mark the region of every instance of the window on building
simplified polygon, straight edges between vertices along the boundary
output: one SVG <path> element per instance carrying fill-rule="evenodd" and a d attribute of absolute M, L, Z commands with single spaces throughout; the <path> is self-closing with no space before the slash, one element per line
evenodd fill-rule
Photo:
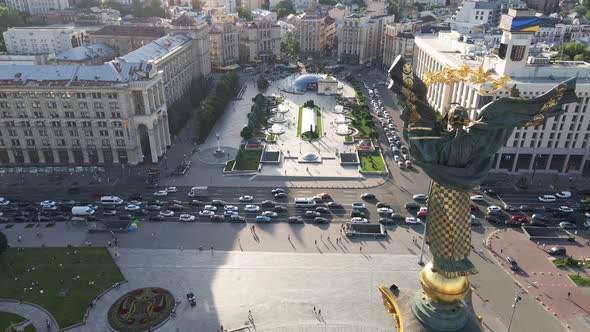
<path fill-rule="evenodd" d="M 26 142 L 27 146 L 35 146 L 35 140 L 33 139 L 26 139 Z"/>
<path fill-rule="evenodd" d="M 117 139 L 116 141 L 116 145 L 119 146 L 125 146 L 125 140 L 123 139 Z"/>
<path fill-rule="evenodd" d="M 505 59 L 506 57 L 507 49 L 508 45 L 503 43 L 501 43 L 499 48 L 498 55 L 501 59 Z"/>
<path fill-rule="evenodd" d="M 11 139 L 12 146 L 20 146 L 20 140 L 18 139 Z"/>
<path fill-rule="evenodd" d="M 29 129 L 25 129 L 24 131 L 23 129 L 24 136 L 32 137 L 33 135 L 33 131 Z"/>
<path fill-rule="evenodd" d="M 75 121 L 67 121 L 66 123 L 66 127 L 76 127 L 77 125 Z"/>
<path fill-rule="evenodd" d="M 57 103 L 54 101 L 49 101 L 45 104 L 47 104 L 47 108 L 49 109 L 53 109 L 57 108 Z"/>
<path fill-rule="evenodd" d="M 66 143 L 65 139 L 57 139 L 56 142 L 57 146 L 65 146 L 66 144 Z"/>
<path fill-rule="evenodd" d="M 39 136 L 48 136 L 48 132 L 47 129 L 39 129 Z"/>
<path fill-rule="evenodd" d="M 109 134 L 108 130 L 99 130 L 99 135 L 103 137 L 109 136 Z"/>
<path fill-rule="evenodd" d="M 510 59 L 513 61 L 520 61 L 523 59 L 525 51 L 527 46 L 525 45 L 514 45 L 512 48 L 510 56 Z"/>
<path fill-rule="evenodd" d="M 71 109 L 72 107 L 72 106 L 71 102 L 62 102 L 62 107 L 65 109 Z"/>
<path fill-rule="evenodd" d="M 95 112 L 96 119 L 97 118 L 105 118 L 106 116 L 105 112 Z"/>
<path fill-rule="evenodd" d="M 8 130 L 8 135 L 12 137 L 14 137 L 18 136 L 17 130 L 11 129 Z"/>
<path fill-rule="evenodd" d="M 74 118 L 75 116 L 74 112 L 72 111 L 65 111 L 64 114 L 65 118 Z"/>
<path fill-rule="evenodd" d="M 87 109 L 88 107 L 88 106 L 87 102 L 79 102 L 78 105 L 79 103 L 79 108 L 82 109 Z"/>
<path fill-rule="evenodd" d="M 103 109 L 103 104 L 100 102 L 94 102 L 93 104 L 95 109 Z"/>
<path fill-rule="evenodd" d="M 111 117 L 114 118 L 121 118 L 121 113 L 119 112 L 111 112 Z"/>
<path fill-rule="evenodd" d="M 102 139 L 101 142 L 102 146 L 110 146 L 110 142 L 109 139 Z"/>
<path fill-rule="evenodd" d="M 94 99 L 98 99 L 102 98 L 102 94 L 97 92 L 93 93 L 92 94 L 92 98 Z"/>
<path fill-rule="evenodd" d="M 93 135 L 93 130 L 91 129 L 85 129 L 84 131 L 84 135 L 87 137 L 92 137 Z"/>
<path fill-rule="evenodd" d="M 75 94 L 78 99 L 82 99 L 86 98 L 86 93 L 80 92 Z"/>

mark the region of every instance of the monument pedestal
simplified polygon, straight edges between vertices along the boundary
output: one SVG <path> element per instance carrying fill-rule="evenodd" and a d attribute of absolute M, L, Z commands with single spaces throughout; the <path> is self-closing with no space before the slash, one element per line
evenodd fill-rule
<path fill-rule="evenodd" d="M 451 311 L 448 315 L 444 315 L 444 309 L 441 313 L 441 308 L 436 307 L 436 315 L 434 310 L 427 310 L 428 306 L 416 305 L 417 301 L 421 301 L 423 294 L 421 290 L 411 289 L 401 289 L 393 294 L 393 296 L 399 310 L 399 314 L 403 327 L 403 331 L 414 332 L 446 332 L 450 331 L 457 332 L 479 332 L 483 331 L 482 325 L 477 315 L 473 310 L 471 302 L 471 290 L 467 295 L 460 305 L 465 307 L 462 313 L 456 313 L 457 319 L 463 319 L 466 321 L 462 327 L 458 329 L 453 329 L 454 321 L 447 319 L 456 315 Z M 431 322 L 435 322 L 436 320 L 440 320 L 440 328 L 434 328 L 427 326 L 420 321 L 414 313 L 414 306 L 418 309 L 422 319 L 426 319 Z M 460 324 L 459 320 L 455 322 Z M 428 317 L 423 315 L 429 315 Z"/>

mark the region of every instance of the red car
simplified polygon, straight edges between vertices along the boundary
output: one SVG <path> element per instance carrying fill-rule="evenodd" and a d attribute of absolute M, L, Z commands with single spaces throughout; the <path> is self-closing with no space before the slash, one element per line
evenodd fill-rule
<path fill-rule="evenodd" d="M 470 204 L 470 210 L 473 211 L 478 211 L 480 210 L 478 206 L 473 204 Z"/>
<path fill-rule="evenodd" d="M 520 214 L 516 214 L 511 217 L 511 218 L 513 221 L 517 221 L 523 223 L 528 221 L 527 217 L 526 216 L 518 215 Z"/>
<path fill-rule="evenodd" d="M 320 193 L 315 196 L 314 199 L 317 200 L 324 201 L 333 199 L 330 197 L 332 196 L 327 193 Z"/>
<path fill-rule="evenodd" d="M 209 217 L 210 221 L 223 221 L 225 220 L 225 216 L 223 215 L 212 215 L 210 216 Z"/>

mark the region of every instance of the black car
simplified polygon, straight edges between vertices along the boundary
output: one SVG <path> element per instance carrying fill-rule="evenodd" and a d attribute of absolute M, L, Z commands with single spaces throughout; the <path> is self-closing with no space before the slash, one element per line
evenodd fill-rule
<path fill-rule="evenodd" d="M 221 200 L 212 200 L 211 205 L 218 206 L 222 206 L 227 205 L 225 201 Z"/>
<path fill-rule="evenodd" d="M 173 204 L 182 205 L 183 203 L 183 202 L 179 200 L 169 200 L 168 203 L 168 205 L 175 205 Z"/>
<path fill-rule="evenodd" d="M 285 189 L 280 188 L 276 188 L 274 189 L 270 192 L 274 195 L 280 193 L 284 193 L 286 192 Z"/>
<path fill-rule="evenodd" d="M 177 204 L 173 204 L 168 206 L 168 210 L 175 211 L 183 211 L 184 207 L 181 205 Z"/>
<path fill-rule="evenodd" d="M 137 217 L 138 216 L 144 216 L 148 215 L 147 211 L 145 209 L 142 209 L 134 211 L 134 215 Z"/>
<path fill-rule="evenodd" d="M 317 212 L 324 213 L 328 213 L 330 212 L 328 208 L 319 206 L 320 207 L 316 207 L 315 211 Z"/>
<path fill-rule="evenodd" d="M 274 206 L 274 212 L 280 213 L 284 212 L 288 212 L 287 207 L 279 205 L 275 205 L 277 206 Z"/>
<path fill-rule="evenodd" d="M 287 199 L 288 197 L 289 196 L 285 193 L 276 193 L 278 194 L 274 194 L 274 198 L 277 199 Z"/>
<path fill-rule="evenodd" d="M 578 191 L 578 194 L 581 195 L 590 195 L 590 188 L 585 188 L 587 189 L 582 189 Z"/>
<path fill-rule="evenodd" d="M 328 223 L 328 219 L 323 217 L 315 217 L 314 219 L 314 223 L 321 224 Z"/>
<path fill-rule="evenodd" d="M 484 190 L 484 192 L 486 195 L 493 196 L 499 195 L 499 192 L 497 190 L 491 189 L 486 189 L 488 190 Z"/>
<path fill-rule="evenodd" d="M 261 206 L 266 207 L 273 207 L 277 204 L 273 201 L 269 200 L 266 200 L 261 203 Z"/>
<path fill-rule="evenodd" d="M 357 209 L 353 209 L 351 212 L 351 218 L 356 217 L 360 217 L 364 218 L 365 217 L 365 213 Z"/>
<path fill-rule="evenodd" d="M 37 207 L 33 206 L 27 206 L 22 209 L 25 211 L 36 212 L 40 210 Z"/>
<path fill-rule="evenodd" d="M 526 205 L 521 205 L 519 208 L 520 211 L 525 212 L 531 212 L 535 210 L 531 207 Z"/>
<path fill-rule="evenodd" d="M 161 206 L 159 205 L 149 205 L 145 208 L 149 211 L 159 211 L 161 210 Z"/>
<path fill-rule="evenodd" d="M 164 221 L 165 219 L 166 218 L 160 215 L 152 215 L 154 216 L 150 216 L 149 220 L 152 221 Z"/>
<path fill-rule="evenodd" d="M 557 246 L 558 247 L 553 247 L 547 250 L 547 253 L 551 254 L 549 255 L 561 256 L 565 256 L 566 254 L 566 249 L 565 247 Z"/>
<path fill-rule="evenodd" d="M 309 210 L 307 211 L 305 211 L 305 216 L 309 218 L 321 217 L 320 216 L 322 215 L 318 212 Z"/>
<path fill-rule="evenodd" d="M 293 216 L 288 218 L 288 223 L 303 223 L 304 221 L 302 217 L 297 216 Z"/>
<path fill-rule="evenodd" d="M 396 219 L 399 220 L 405 220 L 405 217 L 402 215 L 398 213 L 393 212 L 392 214 L 391 212 L 390 218 L 396 220 Z"/>
<path fill-rule="evenodd" d="M 128 200 L 134 200 L 141 201 L 143 199 L 143 195 L 139 193 L 135 193 L 131 194 L 128 198 Z"/>
<path fill-rule="evenodd" d="M 191 200 L 190 202 L 189 200 L 189 205 L 192 206 L 201 206 L 206 205 L 206 202 L 205 202 L 198 200 Z"/>
<path fill-rule="evenodd" d="M 391 218 L 379 218 L 379 223 L 384 225 L 388 225 L 393 224 L 396 222 Z"/>
<path fill-rule="evenodd" d="M 246 218 L 242 216 L 238 215 L 231 215 L 229 218 L 231 222 L 242 222 L 240 223 L 246 222 Z"/>
<path fill-rule="evenodd" d="M 164 203 L 158 200 L 148 200 L 147 203 L 149 205 L 161 205 Z"/>
<path fill-rule="evenodd" d="M 382 202 L 378 202 L 376 205 L 377 208 L 383 208 L 383 207 L 387 208 L 391 208 L 391 207 L 388 203 Z"/>
<path fill-rule="evenodd" d="M 491 214 L 489 214 L 485 216 L 485 218 L 488 222 L 497 223 L 503 223 L 505 222 L 505 218 L 502 217 L 502 216 Z"/>
<path fill-rule="evenodd" d="M 123 215 L 119 215 L 119 219 L 122 220 L 132 220 L 135 218 L 132 215 L 128 214 L 121 214 Z"/>
<path fill-rule="evenodd" d="M 518 271 L 519 269 L 519 267 L 515 259 L 511 257 L 508 257 L 507 260 L 508 264 L 509 264 L 511 269 L 514 271 Z"/>
<path fill-rule="evenodd" d="M 374 194 L 370 193 L 363 193 L 361 196 L 362 199 L 365 200 L 374 200 L 376 198 Z"/>
<path fill-rule="evenodd" d="M 326 205 L 331 209 L 341 209 L 343 208 L 342 204 L 341 204 L 337 202 L 330 202 Z"/>
<path fill-rule="evenodd" d="M 405 204 L 405 208 L 409 210 L 412 209 L 418 209 L 420 206 L 420 204 L 416 202 L 409 202 Z"/>

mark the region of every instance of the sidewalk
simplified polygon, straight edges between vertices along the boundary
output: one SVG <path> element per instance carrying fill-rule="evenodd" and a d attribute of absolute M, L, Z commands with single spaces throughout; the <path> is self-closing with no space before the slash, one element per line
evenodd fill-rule
<path fill-rule="evenodd" d="M 0 312 L 8 312 L 17 314 L 25 318 L 30 321 L 37 331 L 46 331 L 51 332 L 58 331 L 59 328 L 53 316 L 46 311 L 35 305 L 29 304 L 25 302 L 21 303 L 15 300 L 4 300 L 0 299 Z M 46 320 L 50 321 L 50 327 L 46 328 Z"/>

